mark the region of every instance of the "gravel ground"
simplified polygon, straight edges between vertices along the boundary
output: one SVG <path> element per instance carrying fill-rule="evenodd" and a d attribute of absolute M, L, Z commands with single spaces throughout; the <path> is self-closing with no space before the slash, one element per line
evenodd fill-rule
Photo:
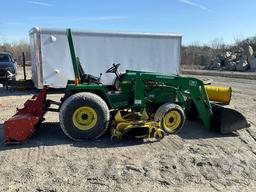
<path fill-rule="evenodd" d="M 256 89 L 256 80 L 250 80 L 219 77 L 209 77 L 215 84 L 233 86 L 233 96 L 230 107 L 238 110 L 246 116 L 251 124 L 249 129 L 238 131 L 238 135 L 232 134 L 224 136 L 206 131 L 200 122 L 186 122 L 185 128 L 180 134 L 167 136 L 159 142 L 149 143 L 144 143 L 137 141 L 123 141 L 119 144 L 111 144 L 108 133 L 96 141 L 84 142 L 74 142 L 68 139 L 62 132 L 59 125 L 58 113 L 48 113 L 45 121 L 35 135 L 28 141 L 21 145 L 6 146 L 1 143 L 0 148 L 0 191 L 26 192 L 31 191 L 41 192 L 78 191 L 187 191 L 256 191 Z M 23 102 L 31 97 L 36 91 L 22 91 L 6 90 L 0 86 L 0 138 L 3 138 L 3 122 L 14 114 L 17 106 L 22 106 Z M 49 94 L 50 99 L 57 100 L 63 95 L 59 94 Z"/>

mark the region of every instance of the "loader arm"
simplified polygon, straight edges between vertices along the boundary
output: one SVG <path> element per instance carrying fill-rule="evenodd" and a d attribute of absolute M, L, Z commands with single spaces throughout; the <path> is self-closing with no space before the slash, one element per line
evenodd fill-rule
<path fill-rule="evenodd" d="M 145 108 L 147 102 L 151 102 L 152 95 L 158 98 L 157 102 L 160 103 L 172 102 L 176 102 L 185 109 L 188 109 L 190 104 L 189 103 L 193 102 L 198 113 L 198 116 L 202 121 L 205 127 L 209 130 L 220 132 L 224 134 L 233 132 L 240 129 L 245 128 L 250 126 L 245 117 L 239 112 L 235 110 L 228 108 L 223 107 L 214 103 L 210 103 L 207 91 L 203 81 L 195 78 L 189 77 L 185 77 L 169 74 L 154 73 L 150 72 L 131 71 L 127 71 L 128 74 L 136 74 L 135 82 L 134 101 L 134 106 L 140 108 Z M 167 96 L 173 94 L 175 93 L 176 98 L 174 99 Z M 165 92 L 165 97 L 160 98 L 161 92 Z M 214 94 L 218 95 L 218 88 L 215 87 L 216 93 Z M 230 102 L 230 97 L 226 101 Z M 149 95 L 145 95 L 148 91 Z M 157 92 L 151 90 L 157 90 Z"/>
<path fill-rule="evenodd" d="M 187 99 L 191 99 L 194 103 L 198 112 L 200 118 L 207 129 L 211 129 L 211 124 L 210 124 L 212 116 L 212 110 L 207 93 L 205 89 L 204 84 L 201 80 L 195 78 L 187 77 L 182 77 L 174 75 L 166 75 L 155 73 L 141 73 L 137 72 L 135 84 L 134 103 L 135 107 L 143 108 L 146 106 L 147 98 L 143 99 L 144 95 L 146 89 L 155 89 L 157 88 L 163 90 L 169 90 L 170 93 L 175 92 L 177 96 L 178 103 L 186 109 Z M 144 83 L 148 81 L 155 82 L 157 83 L 153 85 L 149 85 L 146 83 Z"/>
<path fill-rule="evenodd" d="M 188 83 L 187 86 L 182 87 L 181 89 L 184 95 L 186 94 L 187 90 L 189 90 L 188 98 L 189 98 L 193 101 L 195 105 L 200 118 L 203 122 L 204 126 L 208 129 L 212 129 L 211 124 L 212 112 L 212 108 L 207 94 L 203 83 L 201 80 L 189 78 L 188 80 L 187 78 Z"/>

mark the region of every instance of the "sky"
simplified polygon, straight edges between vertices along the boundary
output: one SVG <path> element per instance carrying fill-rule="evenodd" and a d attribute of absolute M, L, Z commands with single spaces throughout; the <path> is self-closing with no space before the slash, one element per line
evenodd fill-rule
<path fill-rule="evenodd" d="M 256 0 L 0 0 L 0 42 L 16 42 L 20 40 L 24 40 L 28 41 L 28 31 L 32 28 L 38 26 L 42 27 L 63 28 L 69 28 L 85 30 L 102 30 L 144 32 L 165 32 L 178 33 L 183 36 L 183 44 L 186 45 L 196 43 L 206 44 L 217 38 L 222 39 L 226 43 L 232 43 L 237 39 L 245 38 L 256 35 L 256 20 L 254 15 L 256 4 Z"/>

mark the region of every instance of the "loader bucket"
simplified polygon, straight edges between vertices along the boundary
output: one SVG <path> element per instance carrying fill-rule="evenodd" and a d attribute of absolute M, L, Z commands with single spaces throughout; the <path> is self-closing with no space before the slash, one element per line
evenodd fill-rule
<path fill-rule="evenodd" d="M 213 115 L 211 120 L 212 122 L 211 123 L 212 129 L 219 132 L 223 134 L 231 133 L 234 131 L 245 128 L 248 128 L 250 125 L 247 121 L 245 117 L 239 112 L 233 109 L 223 107 L 219 105 L 215 104 L 211 104 L 212 108 Z"/>
<path fill-rule="evenodd" d="M 17 109 L 17 113 L 12 117 L 6 121 L 4 123 L 4 139 L 5 143 L 19 143 L 26 140 L 27 139 L 34 133 L 36 129 L 36 125 L 41 121 L 43 120 L 43 117 L 46 112 L 44 108 L 45 108 L 47 89 L 45 86 L 44 89 L 37 95 L 35 95 L 30 99 L 26 101 L 23 108 L 21 109 Z"/>

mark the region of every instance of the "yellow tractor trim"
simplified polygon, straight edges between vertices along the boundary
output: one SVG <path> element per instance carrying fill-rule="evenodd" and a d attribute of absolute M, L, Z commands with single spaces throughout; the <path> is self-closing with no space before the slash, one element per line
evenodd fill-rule
<path fill-rule="evenodd" d="M 232 91 L 231 87 L 218 86 L 206 85 L 205 88 L 206 90 L 210 101 L 214 101 L 223 103 L 225 104 L 229 104 L 231 99 Z"/>
<path fill-rule="evenodd" d="M 121 111 L 118 111 L 115 115 L 114 120 L 112 123 L 111 136 L 112 134 L 111 140 L 114 142 L 121 140 L 124 134 L 135 129 L 142 128 L 144 128 L 148 130 L 145 134 L 134 136 L 137 138 L 143 138 L 148 139 L 153 137 L 154 138 L 158 140 L 162 139 L 164 136 L 164 132 L 160 128 L 160 123 L 152 120 L 149 120 L 149 116 L 145 110 L 139 114 L 135 114 L 134 112 L 130 112 L 122 117 Z"/>
<path fill-rule="evenodd" d="M 115 121 L 118 122 L 125 122 L 126 121 L 122 116 L 120 111 L 118 111 L 115 116 Z"/>
<path fill-rule="evenodd" d="M 92 128 L 96 125 L 97 121 L 97 115 L 96 111 L 92 108 L 87 106 L 88 107 L 79 107 L 78 110 L 77 108 L 73 114 L 72 121 L 73 119 L 73 123 L 78 129 L 83 131 L 88 130 Z"/>
<path fill-rule="evenodd" d="M 164 125 L 165 129 L 167 129 L 170 133 L 177 129 L 180 125 L 181 121 L 181 116 L 179 112 L 174 110 L 171 111 L 167 112 L 164 117 L 163 120 L 163 127 Z"/>

